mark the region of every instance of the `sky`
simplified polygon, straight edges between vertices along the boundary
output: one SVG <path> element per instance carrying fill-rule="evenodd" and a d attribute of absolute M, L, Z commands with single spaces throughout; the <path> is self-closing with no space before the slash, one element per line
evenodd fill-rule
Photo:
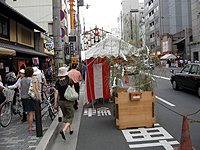
<path fill-rule="evenodd" d="M 97 26 L 97 27 L 102 29 L 102 28 L 107 31 L 112 32 L 112 28 L 119 29 L 120 29 L 120 22 L 117 21 L 117 19 L 120 15 L 120 11 L 122 10 L 122 6 L 121 4 L 122 0 L 84 0 L 84 5 L 90 5 L 88 9 L 87 10 L 85 6 L 80 7 L 79 10 L 81 26 L 83 27 L 83 17 L 85 20 L 85 27 L 86 31 L 95 28 L 96 24 Z M 139 0 L 139 2 L 144 2 L 144 0 Z"/>

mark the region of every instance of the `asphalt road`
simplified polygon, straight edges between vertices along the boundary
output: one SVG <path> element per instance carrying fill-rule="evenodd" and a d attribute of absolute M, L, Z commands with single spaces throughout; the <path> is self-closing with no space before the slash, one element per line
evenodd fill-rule
<path fill-rule="evenodd" d="M 81 118 L 79 130 L 77 134 L 77 139 L 76 150 L 129 150 L 133 149 L 144 150 L 170 150 L 174 147 L 178 147 L 181 139 L 181 133 L 183 118 L 183 114 L 190 114 L 195 112 L 200 109 L 200 100 L 195 94 L 195 93 L 183 90 L 178 91 L 174 91 L 171 86 L 169 79 L 170 72 L 169 72 L 171 68 L 165 68 L 161 70 L 157 70 L 157 86 L 154 91 L 156 96 L 155 109 L 154 108 L 157 124 L 152 130 L 147 132 L 148 128 L 135 128 L 131 129 L 119 130 L 116 125 L 115 120 L 113 116 L 113 104 L 106 101 L 104 106 L 101 101 L 99 105 L 95 104 L 94 107 L 96 111 L 95 116 L 94 114 L 89 117 L 89 113 L 92 108 L 84 107 L 81 113 Z M 192 145 L 196 150 L 200 149 L 199 137 L 200 133 L 200 123 L 189 123 L 189 128 L 191 137 Z M 68 136 L 69 140 L 67 140 L 68 142 L 63 143 L 63 149 L 67 149 L 74 150 L 74 148 L 70 149 L 69 147 L 70 143 L 70 136 Z M 192 115 L 188 116 L 189 119 L 200 120 L 200 116 L 198 112 L 197 114 Z M 134 133 L 138 133 L 146 132 L 145 134 L 137 135 L 139 137 L 133 137 Z M 54 143 L 57 143 L 57 139 L 62 140 L 60 134 Z M 175 68 L 175 72 L 182 70 L 179 68 Z M 154 131 L 160 133 L 157 135 L 153 135 Z M 103 108 L 107 113 L 105 114 L 102 113 Z M 132 142 L 128 141 L 127 138 L 131 138 Z M 101 109 L 99 114 L 98 111 L 99 107 Z M 54 146 L 55 149 L 60 147 L 58 146 Z M 140 146 L 140 149 L 135 147 Z M 147 135 L 150 138 L 146 138 Z M 133 141 L 137 139 L 137 142 Z M 166 78 L 159 78 L 164 77 Z"/>
<path fill-rule="evenodd" d="M 166 79 L 161 79 L 157 78 L 157 87 L 155 91 L 156 96 L 157 96 L 175 105 L 176 106 L 171 106 L 157 99 L 155 104 L 155 114 L 157 118 L 157 122 L 169 132 L 173 137 L 179 141 L 181 140 L 181 131 L 182 127 L 183 117 L 184 114 L 188 115 L 188 119 L 200 120 L 200 112 L 193 115 L 189 115 L 197 112 L 200 108 L 200 98 L 193 92 L 182 89 L 178 91 L 173 90 L 170 82 Z M 192 146 L 197 149 L 200 149 L 200 142 L 199 144 L 200 138 L 200 123 L 195 122 L 191 124 L 189 121 L 189 128 L 191 136 Z"/>

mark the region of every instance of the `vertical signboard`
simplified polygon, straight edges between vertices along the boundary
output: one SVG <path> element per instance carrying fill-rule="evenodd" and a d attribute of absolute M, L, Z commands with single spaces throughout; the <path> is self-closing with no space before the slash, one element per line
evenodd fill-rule
<path fill-rule="evenodd" d="M 167 52 L 168 50 L 168 41 L 164 41 L 166 42 L 163 42 L 163 52 Z"/>
<path fill-rule="evenodd" d="M 74 54 L 74 52 L 73 43 L 70 43 L 70 52 L 72 58 Z"/>

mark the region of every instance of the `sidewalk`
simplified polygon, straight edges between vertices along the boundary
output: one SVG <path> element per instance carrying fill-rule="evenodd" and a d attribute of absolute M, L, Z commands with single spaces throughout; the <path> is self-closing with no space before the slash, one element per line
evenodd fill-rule
<path fill-rule="evenodd" d="M 55 149 L 61 150 L 63 145 L 65 148 L 62 148 L 66 149 L 66 144 L 63 143 L 66 142 L 60 136 L 59 132 L 62 128 L 64 125 L 64 123 L 59 123 L 58 120 L 58 116 L 55 118 L 53 122 L 51 120 L 47 112 L 43 118 L 42 117 L 42 122 L 43 136 L 41 137 L 36 137 L 36 131 L 29 132 L 28 129 L 28 122 L 22 123 L 21 121 L 21 117 L 18 115 L 14 115 L 12 116 L 12 120 L 9 126 L 5 128 L 4 128 L 0 126 L 0 149 L 13 150 L 26 150 L 28 149 L 33 150 L 37 149 L 40 150 L 47 149 L 51 146 L 51 150 L 54 143 Z M 75 149 L 78 136 L 78 132 L 79 128 L 83 105 L 82 100 L 83 94 L 85 91 L 85 87 L 84 89 L 85 84 L 80 84 L 80 102 L 79 109 L 75 112 L 75 116 L 73 122 L 73 127 L 74 133 L 71 135 L 66 134 L 67 141 L 69 147 Z M 55 144 L 55 139 L 64 144 L 60 144 L 59 145 L 59 149 Z M 33 126 L 35 127 L 35 122 L 33 122 Z"/>
<path fill-rule="evenodd" d="M 0 149 L 13 150 L 25 150 L 29 149 L 34 150 L 42 138 L 43 137 L 36 137 L 36 131 L 29 132 L 28 129 L 28 121 L 27 121 L 23 123 L 21 122 L 21 118 L 18 114 L 12 116 L 12 120 L 9 126 L 5 128 L 4 128 L 0 126 Z M 43 136 L 47 130 L 52 122 L 49 116 L 48 117 L 48 113 L 46 113 L 44 117 L 42 118 L 42 122 L 43 128 L 42 126 L 43 132 Z M 33 122 L 33 126 L 35 127 L 35 122 Z"/>

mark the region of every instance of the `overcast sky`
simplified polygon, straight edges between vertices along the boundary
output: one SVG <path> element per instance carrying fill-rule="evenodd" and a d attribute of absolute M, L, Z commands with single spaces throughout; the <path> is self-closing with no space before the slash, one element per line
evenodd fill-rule
<path fill-rule="evenodd" d="M 102 26 L 104 30 L 111 32 L 111 29 L 114 28 L 120 28 L 120 24 L 121 23 L 117 22 L 117 19 L 120 15 L 120 11 L 122 10 L 122 6 L 121 4 L 122 0 L 84 0 L 84 5 L 90 5 L 89 9 L 86 9 L 86 6 L 80 7 L 80 19 L 82 27 L 83 25 L 83 18 L 85 18 L 85 25 L 86 31 L 87 31 L 96 27 L 95 26 L 96 24 L 98 28 L 102 28 Z M 139 0 L 140 2 L 144 2 L 144 0 Z"/>

